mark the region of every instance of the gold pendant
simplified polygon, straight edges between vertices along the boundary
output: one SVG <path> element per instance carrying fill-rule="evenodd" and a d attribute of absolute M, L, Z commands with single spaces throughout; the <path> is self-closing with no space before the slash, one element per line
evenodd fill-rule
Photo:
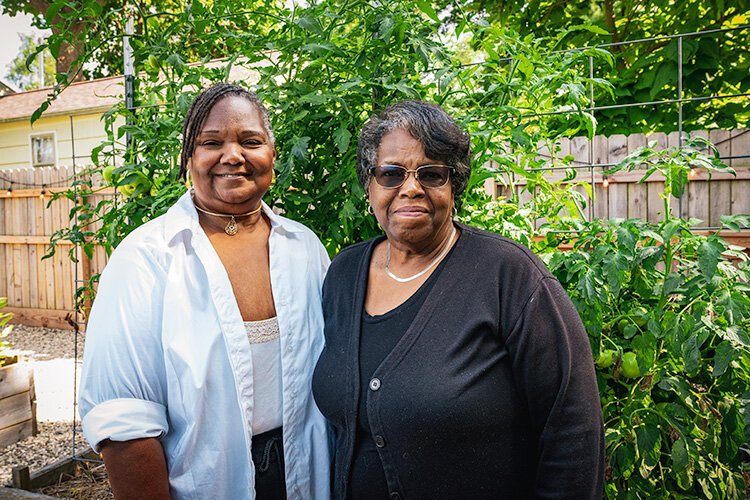
<path fill-rule="evenodd" d="M 225 229 L 225 233 L 230 236 L 237 234 L 238 230 L 238 229 L 234 216 L 231 216 L 229 223 L 226 225 Z"/>

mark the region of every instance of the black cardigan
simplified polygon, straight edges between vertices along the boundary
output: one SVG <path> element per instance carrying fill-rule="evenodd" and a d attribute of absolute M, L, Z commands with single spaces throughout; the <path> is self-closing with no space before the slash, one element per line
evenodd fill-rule
<path fill-rule="evenodd" d="M 392 498 L 439 499 L 462 498 L 598 498 L 602 495 L 604 460 L 602 417 L 590 346 L 582 323 L 565 291 L 536 256 L 522 245 L 492 233 L 461 225 L 462 233 L 446 265 L 410 328 L 376 371 L 366 394 L 360 394 L 358 346 L 370 258 L 375 245 L 381 238 L 356 244 L 342 251 L 331 264 L 323 288 L 326 344 L 312 378 L 315 401 L 335 429 L 334 498 L 345 498 L 353 453 L 358 397 L 366 397 L 369 418 Z"/>

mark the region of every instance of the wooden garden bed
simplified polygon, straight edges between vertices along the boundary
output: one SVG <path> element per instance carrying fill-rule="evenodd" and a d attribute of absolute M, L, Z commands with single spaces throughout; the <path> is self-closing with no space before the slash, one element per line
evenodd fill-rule
<path fill-rule="evenodd" d="M 33 370 L 30 363 L 15 356 L 5 360 L 5 365 L 0 368 L 0 448 L 37 434 L 36 405 L 36 398 L 34 384 Z"/>

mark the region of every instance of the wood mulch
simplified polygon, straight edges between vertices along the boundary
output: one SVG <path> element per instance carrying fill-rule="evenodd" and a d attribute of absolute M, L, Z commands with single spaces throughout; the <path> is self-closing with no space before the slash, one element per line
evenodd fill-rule
<path fill-rule="evenodd" d="M 67 475 L 63 476 L 58 484 L 53 485 L 37 490 L 35 492 L 63 499 L 84 500 L 108 500 L 114 498 L 107 478 L 107 474 L 104 465 L 95 463 L 81 462 L 75 475 Z"/>

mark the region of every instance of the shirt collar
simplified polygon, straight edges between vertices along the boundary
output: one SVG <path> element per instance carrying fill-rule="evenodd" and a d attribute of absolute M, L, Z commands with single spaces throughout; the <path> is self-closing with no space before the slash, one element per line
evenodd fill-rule
<path fill-rule="evenodd" d="M 165 236 L 167 241 L 171 241 L 172 238 L 182 231 L 188 230 L 193 234 L 199 229 L 198 214 L 188 190 L 178 200 L 167 212 L 165 224 Z M 262 207 L 263 213 L 267 216 L 270 221 L 272 231 L 283 231 L 289 233 L 298 233 L 303 232 L 303 227 L 299 224 L 276 214 L 273 211 L 266 203 L 262 201 Z"/>

